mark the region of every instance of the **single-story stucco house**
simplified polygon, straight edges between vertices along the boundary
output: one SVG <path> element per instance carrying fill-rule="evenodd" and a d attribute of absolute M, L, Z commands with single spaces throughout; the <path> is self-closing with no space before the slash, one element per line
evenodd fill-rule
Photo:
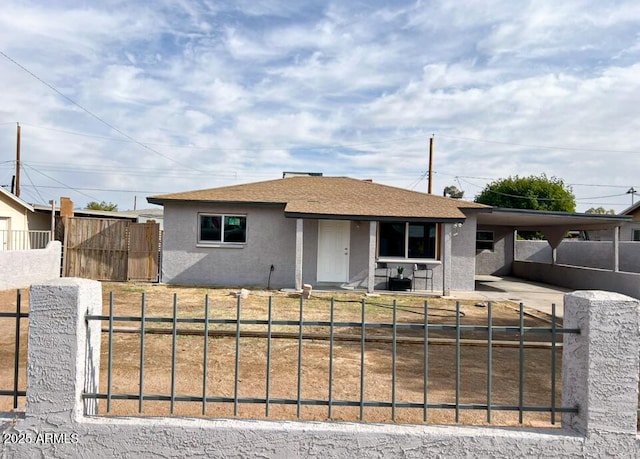
<path fill-rule="evenodd" d="M 631 221 L 624 223 L 620 228 L 620 232 L 619 236 L 621 241 L 640 242 L 640 201 L 639 201 L 617 215 L 630 217 Z M 587 233 L 588 239 L 594 241 L 611 241 L 614 237 L 614 232 L 611 230 L 606 230 L 604 231 L 591 231 Z"/>
<path fill-rule="evenodd" d="M 477 215 L 492 208 L 477 203 L 416 192 L 352 178 L 311 175 L 301 175 L 274 180 L 149 197 L 147 202 L 164 206 L 163 270 L 162 281 L 170 284 L 224 286 L 252 286 L 299 289 L 305 284 L 365 288 L 369 291 L 387 288 L 389 276 L 396 276 L 398 266 L 404 267 L 408 278 L 416 265 L 430 268 L 431 287 L 442 292 L 474 289 Z M 427 287 L 426 281 L 422 280 L 418 290 Z"/>

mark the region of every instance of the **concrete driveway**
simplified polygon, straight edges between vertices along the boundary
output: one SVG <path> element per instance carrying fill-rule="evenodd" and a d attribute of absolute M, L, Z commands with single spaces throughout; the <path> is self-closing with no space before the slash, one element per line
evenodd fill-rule
<path fill-rule="evenodd" d="M 476 290 L 472 292 L 451 292 L 451 298 L 458 299 L 476 299 L 480 298 L 483 302 L 494 301 L 511 301 L 517 303 L 523 303 L 525 307 L 535 309 L 550 315 L 552 303 L 556 305 L 556 314 L 559 318 L 563 316 L 563 298 L 565 293 L 572 291 L 564 288 L 538 283 L 523 280 L 511 277 L 502 277 L 482 275 L 483 276 L 476 276 Z"/>

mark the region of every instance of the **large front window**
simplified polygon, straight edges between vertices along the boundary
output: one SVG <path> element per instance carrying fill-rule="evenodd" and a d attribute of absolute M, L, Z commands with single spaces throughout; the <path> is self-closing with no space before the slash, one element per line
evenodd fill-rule
<path fill-rule="evenodd" d="M 437 223 L 388 222 L 380 222 L 378 256 L 381 258 L 401 258 L 424 259 L 435 259 L 437 254 Z"/>
<path fill-rule="evenodd" d="M 203 243 L 246 243 L 246 216 L 234 215 L 225 215 L 199 214 L 199 233 L 198 242 Z"/>

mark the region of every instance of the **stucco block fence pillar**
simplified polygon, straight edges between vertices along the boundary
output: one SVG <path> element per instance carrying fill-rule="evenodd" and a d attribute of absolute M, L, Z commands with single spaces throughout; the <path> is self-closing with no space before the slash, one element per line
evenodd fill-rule
<path fill-rule="evenodd" d="M 96 417 L 96 405 L 83 403 L 82 392 L 95 390 L 99 380 L 100 324 L 93 321 L 87 325 L 85 314 L 101 314 L 101 289 L 99 283 L 87 280 L 61 279 L 32 287 L 31 294 L 26 410 L 24 414 L 6 413 L 0 419 L 3 441 L 0 445 L 0 458 L 53 457 L 57 458 L 150 457 L 335 457 L 352 459 L 356 457 L 481 457 L 529 458 L 598 457 L 639 458 L 640 450 L 635 421 L 640 353 L 640 311 L 638 301 L 619 295 L 600 292 L 580 292 L 566 295 L 565 304 L 565 327 L 580 327 L 581 335 L 566 336 L 563 363 L 563 394 L 565 403 L 579 405 L 579 414 L 563 416 L 562 429 L 440 426 L 375 425 L 371 424 L 175 418 L 115 417 Z"/>

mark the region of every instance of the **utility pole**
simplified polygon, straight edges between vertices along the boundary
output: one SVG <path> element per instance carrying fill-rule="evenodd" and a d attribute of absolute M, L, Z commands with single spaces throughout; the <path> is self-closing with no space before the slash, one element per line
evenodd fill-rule
<path fill-rule="evenodd" d="M 433 150 L 434 136 L 433 133 L 430 139 L 429 158 L 428 179 L 428 194 L 432 194 L 432 186 L 433 170 L 432 172 L 433 164 Z"/>
<path fill-rule="evenodd" d="M 17 134 L 16 157 L 16 167 L 15 194 L 18 198 L 20 195 L 20 142 L 21 128 L 18 122 L 17 124 Z"/>
<path fill-rule="evenodd" d="M 637 191 L 632 187 L 625 193 L 627 194 L 631 194 L 631 199 L 632 207 L 634 204 L 634 195 L 635 195 Z"/>

